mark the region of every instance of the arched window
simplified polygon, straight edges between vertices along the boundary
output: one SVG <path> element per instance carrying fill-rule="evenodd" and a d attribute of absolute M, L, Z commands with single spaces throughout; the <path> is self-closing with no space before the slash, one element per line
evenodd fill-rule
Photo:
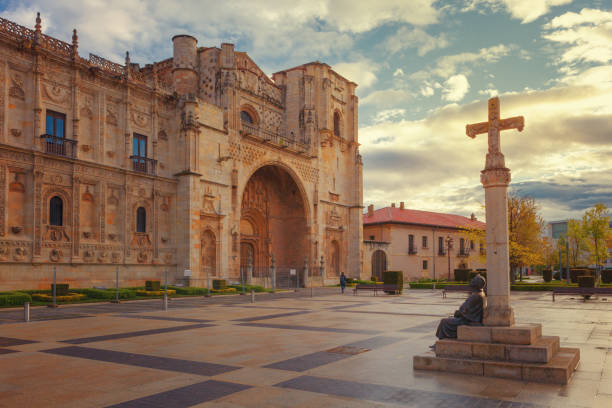
<path fill-rule="evenodd" d="M 245 122 L 250 124 L 254 124 L 254 122 L 253 118 L 250 113 L 244 110 L 243 109 L 240 113 L 242 123 L 243 122 Z"/>
<path fill-rule="evenodd" d="M 333 131 L 335 136 L 340 136 L 340 115 L 338 112 L 334 112 L 333 124 L 334 126 Z"/>
<path fill-rule="evenodd" d="M 63 201 L 59 196 L 55 196 L 51 198 L 49 205 L 49 224 L 56 226 L 63 226 Z"/>
<path fill-rule="evenodd" d="M 144 207 L 138 207 L 137 212 L 137 232 L 142 233 L 146 232 L 146 211 Z"/>

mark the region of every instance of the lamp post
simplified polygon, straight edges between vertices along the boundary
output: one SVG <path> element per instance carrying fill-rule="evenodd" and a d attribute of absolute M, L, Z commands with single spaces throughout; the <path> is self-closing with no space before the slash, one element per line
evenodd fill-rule
<path fill-rule="evenodd" d="M 453 247 L 453 238 L 449 235 L 448 235 L 445 240 L 447 246 L 448 264 L 448 279 L 450 282 L 451 278 L 451 269 L 450 252 Z"/>

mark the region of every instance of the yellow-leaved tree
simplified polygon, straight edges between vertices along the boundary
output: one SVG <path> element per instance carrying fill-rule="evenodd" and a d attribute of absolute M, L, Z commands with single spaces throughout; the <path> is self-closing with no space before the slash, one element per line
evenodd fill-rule
<path fill-rule="evenodd" d="M 509 241 L 510 275 L 511 282 L 515 281 L 516 270 L 520 268 L 522 280 L 522 267 L 531 265 L 544 264 L 543 249 L 545 245 L 542 241 L 542 231 L 544 227 L 544 221 L 538 213 L 538 207 L 536 201 L 531 197 L 523 197 L 513 194 L 509 194 L 508 199 L 508 219 Z"/>

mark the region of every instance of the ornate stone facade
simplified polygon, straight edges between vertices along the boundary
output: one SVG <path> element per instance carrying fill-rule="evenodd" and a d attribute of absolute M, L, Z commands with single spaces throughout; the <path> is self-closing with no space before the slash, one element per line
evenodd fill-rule
<path fill-rule="evenodd" d="M 235 51 L 232 43 L 214 47 L 197 47 L 197 40 L 187 34 L 173 37 L 173 58 L 141 66 L 127 58 L 122 65 L 91 54 L 87 59 L 79 55 L 76 29 L 71 44 L 43 35 L 38 17 L 34 31 L 0 18 L 0 289 L 47 287 L 53 266 L 57 266 L 59 279 L 77 286 L 111 286 L 118 266 L 122 286 L 141 284 L 144 279 L 160 279 L 167 268 L 172 282 L 182 281 L 185 269 L 191 271 L 190 285 L 205 286 L 206 275 L 237 281 L 248 267 L 253 280 L 266 281 L 273 256 L 279 277 L 291 269 L 302 270 L 305 261 L 320 266 L 321 258 L 330 281 L 341 271 L 355 277 L 361 275 L 362 209 L 362 164 L 358 149 L 356 84 L 335 73 L 327 64 L 315 62 L 266 76 L 246 53 Z"/>

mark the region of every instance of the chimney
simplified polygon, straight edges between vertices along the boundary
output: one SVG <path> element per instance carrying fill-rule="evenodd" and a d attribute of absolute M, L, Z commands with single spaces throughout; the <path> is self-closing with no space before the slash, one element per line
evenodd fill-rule
<path fill-rule="evenodd" d="M 472 213 L 470 218 L 472 221 L 476 221 L 477 220 L 474 213 Z"/>
<path fill-rule="evenodd" d="M 368 206 L 368 210 L 367 215 L 370 216 L 370 217 L 374 215 L 374 206 L 375 205 L 371 204 Z"/>
<path fill-rule="evenodd" d="M 400 202 L 400 210 L 404 210 L 405 208 L 404 202 Z"/>
<path fill-rule="evenodd" d="M 392 203 L 391 206 L 393 208 L 395 208 L 395 203 Z"/>

